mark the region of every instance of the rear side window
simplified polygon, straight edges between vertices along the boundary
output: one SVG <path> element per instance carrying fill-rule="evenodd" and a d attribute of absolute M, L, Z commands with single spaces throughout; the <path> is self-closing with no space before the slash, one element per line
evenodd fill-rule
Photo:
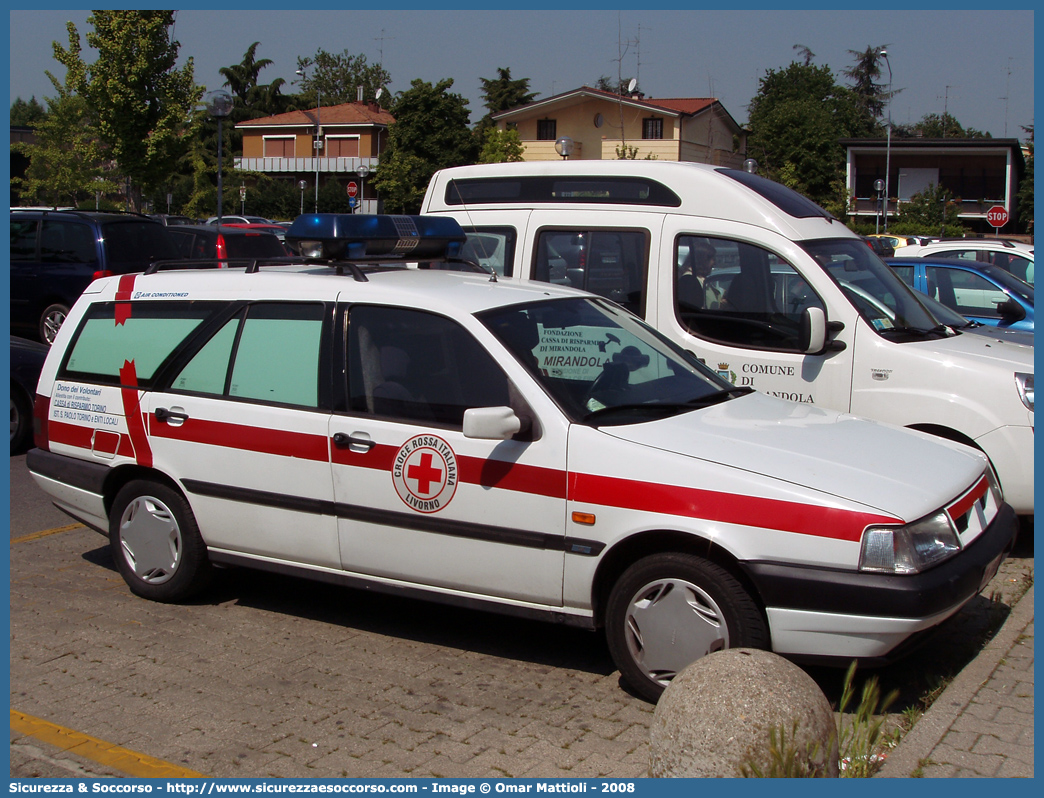
<path fill-rule="evenodd" d="M 533 277 L 537 280 L 582 289 L 614 301 L 640 316 L 644 316 L 645 300 L 645 281 L 648 247 L 646 231 L 610 230 L 555 230 L 541 230 L 537 239 L 536 258 Z"/>
<path fill-rule="evenodd" d="M 320 354 L 323 337 L 324 306 L 319 303 L 258 303 L 249 307 L 225 324 L 192 358 L 171 383 L 172 390 L 308 408 L 319 407 Z"/>
<path fill-rule="evenodd" d="M 116 273 L 127 273 L 143 271 L 154 261 L 176 259 L 180 256 L 177 249 L 164 225 L 150 221 L 129 220 L 104 224 L 102 229 L 107 257 L 107 268 Z"/>
<path fill-rule="evenodd" d="M 461 258 L 478 264 L 493 271 L 500 276 L 508 277 L 512 276 L 517 233 L 514 227 L 505 226 L 501 227 L 464 227 L 467 239 L 461 253 Z"/>
<path fill-rule="evenodd" d="M 187 338 L 222 306 L 213 303 L 136 304 L 108 302 L 95 305 L 89 310 L 76 333 L 59 378 L 116 385 L 135 385 L 146 388 L 151 386 L 160 367 Z"/>
<path fill-rule="evenodd" d="M 269 234 L 248 234 L 244 235 L 224 235 L 226 257 L 232 258 L 264 258 L 281 257 L 287 255 L 282 245 L 276 236 Z"/>

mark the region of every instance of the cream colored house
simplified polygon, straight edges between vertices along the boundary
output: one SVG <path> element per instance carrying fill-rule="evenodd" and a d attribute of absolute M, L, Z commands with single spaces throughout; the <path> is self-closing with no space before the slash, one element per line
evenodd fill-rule
<path fill-rule="evenodd" d="M 698 162 L 740 168 L 746 156 L 746 132 L 715 98 L 678 98 L 650 99 L 639 93 L 623 96 L 584 86 L 578 89 L 501 112 L 492 116 L 500 130 L 517 129 L 525 149 L 524 158 L 529 161 L 558 159 L 562 157 L 555 149 L 555 141 L 566 136 L 574 142 L 570 159 L 617 159 L 623 151 L 629 158 L 631 148 L 636 148 L 636 159 L 651 157 L 661 160 Z"/>

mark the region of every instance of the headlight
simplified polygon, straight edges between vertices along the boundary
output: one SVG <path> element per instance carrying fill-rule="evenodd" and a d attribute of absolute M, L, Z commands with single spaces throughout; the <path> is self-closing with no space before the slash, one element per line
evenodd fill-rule
<path fill-rule="evenodd" d="M 1020 398 L 1025 406 L 1031 411 L 1034 411 L 1034 374 L 1030 373 L 1015 373 L 1015 378 Z"/>
<path fill-rule="evenodd" d="M 903 574 L 919 573 L 931 566 L 956 554 L 961 546 L 958 536 L 947 514 L 941 510 L 935 514 L 901 527 L 870 527 L 864 532 L 861 549 L 859 568 L 863 571 Z"/>

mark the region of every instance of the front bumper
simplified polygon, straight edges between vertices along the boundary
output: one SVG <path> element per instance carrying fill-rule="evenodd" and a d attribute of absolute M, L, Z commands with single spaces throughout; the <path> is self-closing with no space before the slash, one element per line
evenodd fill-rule
<path fill-rule="evenodd" d="M 763 600 L 772 635 L 774 652 L 805 656 L 870 659 L 884 659 L 910 636 L 943 622 L 983 589 L 1013 547 L 1018 530 L 1018 521 L 1012 506 L 1004 504 L 991 524 L 968 546 L 952 558 L 924 572 L 910 575 L 893 575 L 831 570 L 775 563 L 746 562 L 742 564 Z"/>

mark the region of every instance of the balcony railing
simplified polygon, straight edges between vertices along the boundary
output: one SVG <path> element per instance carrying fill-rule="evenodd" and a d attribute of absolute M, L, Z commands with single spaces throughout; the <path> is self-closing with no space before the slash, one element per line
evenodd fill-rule
<path fill-rule="evenodd" d="M 239 156 L 234 158 L 236 170 L 270 173 L 309 173 L 314 174 L 317 170 L 321 173 L 354 173 L 362 164 L 370 168 L 371 174 L 377 170 L 379 158 L 373 157 L 333 157 L 307 158 L 248 158 Z"/>
<path fill-rule="evenodd" d="M 972 218 L 979 217 L 984 218 L 989 209 L 997 205 L 1007 208 L 1006 199 L 977 199 L 975 200 L 961 200 L 959 215 L 963 217 Z M 864 216 L 868 215 L 872 216 L 881 212 L 880 202 L 874 197 L 855 198 L 855 203 L 852 214 Z M 888 215 L 893 216 L 898 212 L 898 208 L 902 201 L 893 199 L 888 202 Z"/>

